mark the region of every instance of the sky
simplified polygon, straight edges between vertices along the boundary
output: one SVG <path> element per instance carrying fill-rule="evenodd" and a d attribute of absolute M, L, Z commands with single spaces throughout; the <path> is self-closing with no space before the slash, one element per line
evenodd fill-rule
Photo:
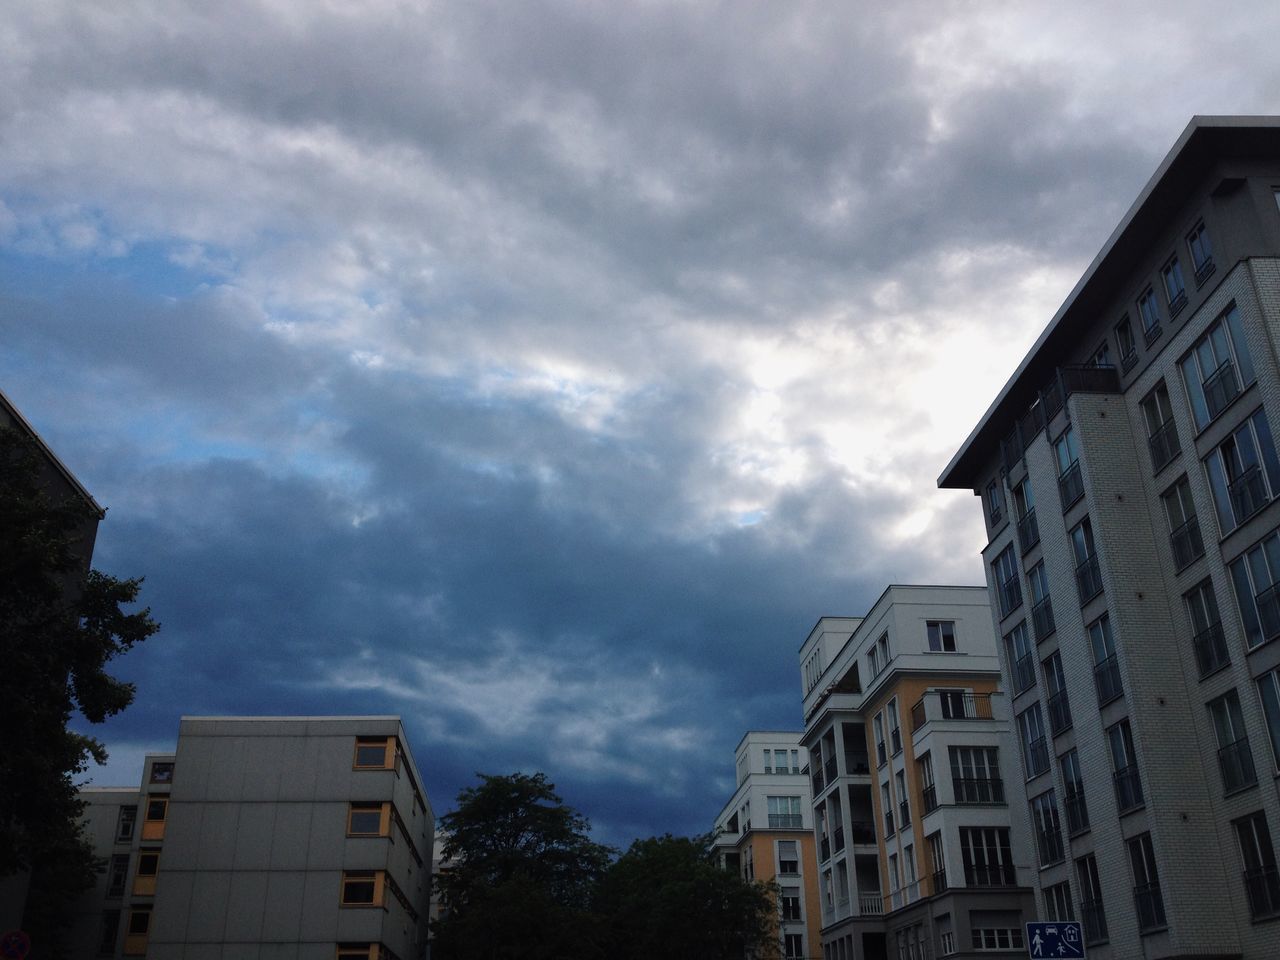
<path fill-rule="evenodd" d="M 1243 2 L 1215 15 L 1199 3 L 789 3 L 308 0 L 76 3 L 11 4 L 0 24 L 0 386 L 105 508 L 94 566 L 117 576 L 145 576 L 143 597 L 164 629 L 115 665 L 138 689 L 133 707 L 94 730 L 112 753 L 93 783 L 138 783 L 143 753 L 172 748 L 181 714 L 400 714 L 437 814 L 478 772 L 545 771 L 606 842 L 706 831 L 733 790 L 733 749 L 745 730 L 801 728 L 798 648 L 819 616 L 863 614 L 889 582 L 983 583 L 981 511 L 970 493 L 936 490 L 936 478 L 1194 113 L 1280 113 L 1280 4 Z"/>

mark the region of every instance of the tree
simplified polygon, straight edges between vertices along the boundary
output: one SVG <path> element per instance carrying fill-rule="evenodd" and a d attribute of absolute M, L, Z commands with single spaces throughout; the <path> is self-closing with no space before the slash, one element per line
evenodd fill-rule
<path fill-rule="evenodd" d="M 68 901 L 92 884 L 100 864 L 79 827 L 83 807 L 73 778 L 87 769 L 89 759 L 105 763 L 107 753 L 99 740 L 72 731 L 68 725 L 76 709 L 93 724 L 121 711 L 134 699 L 134 687 L 108 675 L 106 662 L 155 633 L 159 626 L 145 609 L 128 614 L 121 608 L 137 600 L 141 579 L 121 580 L 87 568 L 82 532 L 95 519 L 87 503 L 75 497 L 53 502 L 40 479 L 40 450 L 26 434 L 0 428 L 0 666 L 0 691 L 4 712 L 4 746 L 0 756 L 0 876 L 30 870 L 28 909 L 23 922 L 37 947 L 51 944 Z"/>
<path fill-rule="evenodd" d="M 770 884 L 750 882 L 716 864 L 710 837 L 680 838 L 667 835 L 634 842 L 627 852 L 612 865 L 603 879 L 595 905 L 604 920 L 609 956 L 629 960 L 715 960 L 740 960 L 744 956 L 768 960 L 779 956 L 777 888 Z"/>
<path fill-rule="evenodd" d="M 432 926 L 436 938 L 433 955 L 447 960 L 536 960 L 598 956 L 594 946 L 599 922 L 589 909 L 593 893 L 614 852 L 588 838 L 589 821 L 564 803 L 544 774 L 516 774 L 508 776 L 479 775 L 481 785 L 461 790 L 455 810 L 441 818 L 443 868 L 434 880 L 441 897 L 441 918 Z"/>

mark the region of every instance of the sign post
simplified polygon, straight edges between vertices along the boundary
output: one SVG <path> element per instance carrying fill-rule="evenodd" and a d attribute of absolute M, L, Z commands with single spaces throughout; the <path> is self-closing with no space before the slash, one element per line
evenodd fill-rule
<path fill-rule="evenodd" d="M 1054 922 L 1027 922 L 1026 927 L 1026 943 L 1029 957 L 1035 960 L 1076 960 L 1086 957 L 1081 925 L 1078 921 L 1056 921 Z"/>

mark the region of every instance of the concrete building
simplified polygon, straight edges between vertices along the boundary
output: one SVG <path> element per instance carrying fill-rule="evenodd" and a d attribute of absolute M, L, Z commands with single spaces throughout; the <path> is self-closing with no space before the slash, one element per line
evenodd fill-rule
<path fill-rule="evenodd" d="M 86 827 L 108 868 L 93 891 L 81 899 L 70 935 L 73 957 L 142 957 L 177 960 L 411 960 L 425 955 L 434 819 L 398 717 L 182 718 L 175 753 L 148 756 L 139 788 L 86 788 Z"/>
<path fill-rule="evenodd" d="M 1039 916 L 1081 918 L 1092 958 L 1280 957 L 1280 882 L 1272 831 L 1280 827 L 1276 774 L 1280 730 L 1280 513 L 1280 467 L 1271 425 L 1280 419 L 1280 118 L 1194 118 L 938 481 L 941 487 L 971 489 L 982 498 L 989 544 L 983 550 L 1004 672 L 1014 693 L 1023 780 L 1016 811 L 1037 837 Z"/>
<path fill-rule="evenodd" d="M 820 957 L 820 918 L 817 865 L 812 820 L 812 798 L 799 732 L 751 731 L 743 736 L 735 752 L 736 790 L 715 821 L 715 840 L 723 866 L 741 873 L 744 878 L 779 884 L 779 932 L 782 955 L 788 958 Z"/>
<path fill-rule="evenodd" d="M 982 587 L 890 586 L 864 618 L 822 617 L 799 650 L 804 696 L 804 747 L 812 784 L 819 867 L 823 956 L 828 960 L 871 960 L 973 955 L 1022 946 L 1024 924 L 1032 915 L 1031 881 L 1034 868 L 1025 823 L 1011 822 L 1004 785 L 1005 771 L 1013 771 L 1010 705 L 999 687 L 999 664 L 986 593 Z"/>

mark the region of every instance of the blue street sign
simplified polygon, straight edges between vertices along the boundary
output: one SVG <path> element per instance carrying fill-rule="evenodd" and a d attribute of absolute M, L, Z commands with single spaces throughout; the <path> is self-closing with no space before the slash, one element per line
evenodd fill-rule
<path fill-rule="evenodd" d="M 1059 921 L 1055 922 L 1027 922 L 1026 927 L 1026 942 L 1030 958 L 1052 958 L 1066 960 L 1070 958 L 1085 958 L 1084 942 L 1080 923 L 1076 921 Z"/>

